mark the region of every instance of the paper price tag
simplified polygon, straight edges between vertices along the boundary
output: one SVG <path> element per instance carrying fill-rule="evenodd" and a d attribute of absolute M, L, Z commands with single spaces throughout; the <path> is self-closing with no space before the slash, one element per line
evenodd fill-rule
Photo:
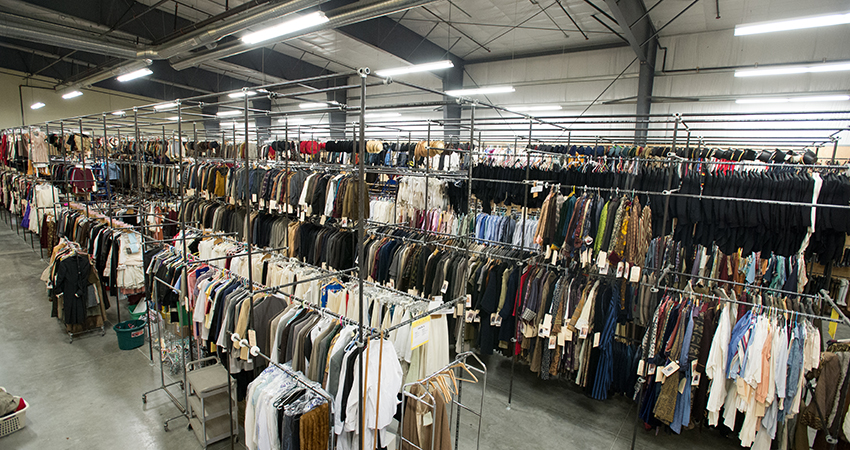
<path fill-rule="evenodd" d="M 673 361 L 670 363 L 662 369 L 663 374 L 664 372 L 665 377 L 668 377 L 673 373 L 679 369 L 679 364 L 675 361 Z"/>
<path fill-rule="evenodd" d="M 467 294 L 466 298 L 465 305 L 467 309 L 471 309 L 472 307 L 472 298 L 471 294 Z"/>
<path fill-rule="evenodd" d="M 195 190 L 193 189 L 187 189 L 186 192 L 186 196 L 194 196 L 195 194 Z"/>
<path fill-rule="evenodd" d="M 411 349 L 415 349 L 428 342 L 430 331 L 430 323 L 431 319 L 429 315 L 418 320 L 414 321 L 411 327 Z"/>
<path fill-rule="evenodd" d="M 440 294 L 440 296 L 434 296 L 434 302 L 442 303 L 443 302 L 443 298 Z"/>
<path fill-rule="evenodd" d="M 656 365 L 652 364 L 649 364 L 647 373 L 649 374 L 647 375 L 654 375 L 656 372 Z"/>
<path fill-rule="evenodd" d="M 679 395 L 680 394 L 684 393 L 684 389 L 686 388 L 687 384 L 687 379 L 683 377 L 684 378 L 680 378 L 678 388 Z"/>
<path fill-rule="evenodd" d="M 552 316 L 550 314 L 546 314 L 539 328 L 538 333 L 538 337 L 549 337 L 551 329 L 552 320 Z"/>
<path fill-rule="evenodd" d="M 552 255 L 551 262 L 552 265 L 557 265 L 558 261 L 558 252 L 559 251 L 555 250 Z"/>
<path fill-rule="evenodd" d="M 371 275 L 369 275 L 366 280 L 371 283 L 375 282 L 374 281 L 374 280 Z"/>
<path fill-rule="evenodd" d="M 393 279 L 390 279 L 387 284 L 388 284 L 388 288 L 389 286 L 392 290 L 393 289 L 395 288 L 395 284 Z"/>
<path fill-rule="evenodd" d="M 602 275 L 607 275 L 609 270 L 609 266 L 605 266 L 599 269 L 599 273 Z"/>
<path fill-rule="evenodd" d="M 301 211 L 300 214 L 300 221 L 304 222 L 305 220 L 306 222 L 306 215 L 305 211 Z"/>
<path fill-rule="evenodd" d="M 286 211 L 288 214 L 292 214 L 294 210 L 293 209 L 291 204 L 286 204 Z"/>
<path fill-rule="evenodd" d="M 549 259 L 551 255 L 552 249 L 551 247 L 547 246 L 546 251 L 544 258 L 547 259 Z"/>
<path fill-rule="evenodd" d="M 490 317 L 490 324 L 491 326 L 495 326 L 498 315 L 497 313 L 492 313 Z"/>
<path fill-rule="evenodd" d="M 474 312 L 474 318 L 473 322 L 476 323 L 480 323 L 481 318 L 480 315 L 480 311 L 476 310 Z"/>
<path fill-rule="evenodd" d="M 573 332 L 570 330 L 566 328 L 565 329 L 564 334 L 564 338 L 565 342 L 572 342 L 573 340 Z"/>
<path fill-rule="evenodd" d="M 326 262 L 322 262 L 321 267 L 323 270 L 327 270 L 327 264 Z"/>
<path fill-rule="evenodd" d="M 640 267 L 635 265 L 631 267 L 631 269 L 629 277 L 629 282 L 631 282 L 635 283 L 640 281 L 641 273 L 641 269 Z"/>
<path fill-rule="evenodd" d="M 497 313 L 493 313 L 493 322 L 490 324 L 495 327 L 501 327 L 502 321 L 502 320 L 501 316 Z"/>
<path fill-rule="evenodd" d="M 347 217 L 346 218 L 342 218 L 342 226 L 344 227 L 348 227 L 349 221 Z"/>
<path fill-rule="evenodd" d="M 269 203 L 269 208 L 272 209 L 277 209 L 277 201 L 275 200 L 270 200 Z"/>
<path fill-rule="evenodd" d="M 326 215 L 322 215 L 320 219 L 320 225 L 324 226 L 327 220 L 327 216 Z"/>
<path fill-rule="evenodd" d="M 257 202 L 257 194 L 252 194 L 252 202 Z"/>
<path fill-rule="evenodd" d="M 637 371 L 637 375 L 640 376 L 644 376 L 645 365 L 645 361 L 641 359 L 638 364 Z"/>
<path fill-rule="evenodd" d="M 474 320 L 476 315 L 474 310 L 467 310 L 465 314 L 465 322 L 468 323 L 473 323 Z"/>
<path fill-rule="evenodd" d="M 532 187 L 530 191 L 532 193 L 538 193 L 543 191 L 543 185 L 539 185 L 535 184 L 536 185 Z"/>
<path fill-rule="evenodd" d="M 608 265 L 607 252 L 603 251 L 600 251 L 597 256 L 597 267 L 601 269 L 607 267 Z"/>
<path fill-rule="evenodd" d="M 235 198 L 231 197 L 228 198 L 228 203 L 232 205 L 236 205 L 236 203 Z"/>
<path fill-rule="evenodd" d="M 463 315 L 463 305 L 460 303 L 458 303 L 454 306 L 456 307 L 455 310 L 454 316 L 455 318 L 459 317 Z"/>
<path fill-rule="evenodd" d="M 599 347 L 601 335 L 601 333 L 597 332 L 595 334 L 594 332 L 593 343 L 593 348 Z"/>
<path fill-rule="evenodd" d="M 582 327 L 582 328 L 580 331 L 579 338 L 582 339 L 586 339 L 589 331 L 587 327 Z"/>
<path fill-rule="evenodd" d="M 616 273 L 616 277 L 618 278 L 622 278 L 624 274 L 625 268 L 625 263 L 621 261 L 621 262 L 618 263 Z"/>
<path fill-rule="evenodd" d="M 265 199 L 260 199 L 259 202 L 259 206 L 261 209 L 265 209 L 266 205 Z"/>
<path fill-rule="evenodd" d="M 557 334 L 557 344 L 560 346 L 564 346 L 566 342 L 565 335 L 566 328 L 562 328 L 561 332 Z"/>
<path fill-rule="evenodd" d="M 655 381 L 663 384 L 666 379 L 666 376 L 664 375 L 662 370 L 657 370 L 655 373 Z"/>
<path fill-rule="evenodd" d="M 408 294 L 416 296 L 418 296 L 418 292 L 415 288 L 411 288 L 409 289 L 408 290 Z"/>
<path fill-rule="evenodd" d="M 550 336 L 548 342 L 548 347 L 551 351 L 551 349 L 555 349 L 557 345 L 557 337 L 555 336 Z"/>
<path fill-rule="evenodd" d="M 692 375 L 692 379 L 691 384 L 693 386 L 698 386 L 700 382 L 701 376 L 702 375 L 698 372 L 694 372 Z"/>
<path fill-rule="evenodd" d="M 248 337 L 249 345 L 253 347 L 254 346 L 256 346 L 256 334 L 255 330 L 251 329 L 252 330 L 248 330 Z"/>
<path fill-rule="evenodd" d="M 449 281 L 445 279 L 442 285 L 441 290 L 442 293 L 446 293 L 448 289 L 449 285 Z"/>
<path fill-rule="evenodd" d="M 425 427 L 430 426 L 433 422 L 433 416 L 430 410 L 427 413 L 423 415 L 423 426 Z"/>

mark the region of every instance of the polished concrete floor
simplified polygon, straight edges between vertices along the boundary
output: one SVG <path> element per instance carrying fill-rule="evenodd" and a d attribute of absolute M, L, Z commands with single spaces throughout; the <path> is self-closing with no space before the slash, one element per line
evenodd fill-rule
<path fill-rule="evenodd" d="M 39 278 L 46 264 L 23 238 L 9 227 L 8 213 L 0 213 L 0 313 L 0 385 L 30 402 L 26 428 L 0 439 L 0 449 L 196 449 L 200 447 L 192 431 L 187 430 L 184 418 L 174 421 L 167 433 L 163 428 L 163 421 L 179 413 L 162 391 L 149 395 L 147 405 L 140 400 L 143 393 L 160 385 L 159 366 L 150 364 L 147 346 L 131 351 L 120 350 L 110 324 L 104 336 L 94 334 L 77 338 L 70 345 L 62 326 L 51 316 L 44 285 Z M 480 442 L 477 448 L 477 421 L 471 413 L 462 413 L 459 449 L 626 449 L 630 447 L 635 419 L 635 407 L 622 397 L 602 402 L 590 399 L 567 383 L 537 381 L 525 367 L 516 366 L 511 410 L 506 409 L 511 369 L 510 360 L 494 356 L 487 361 L 488 373 Z M 716 430 L 690 430 L 678 436 L 641 430 L 637 432 L 636 449 L 667 448 L 713 449 L 738 447 L 733 439 L 721 437 Z M 477 411 L 481 398 L 481 384 L 467 386 L 463 392 L 462 402 Z M 231 448 L 228 441 L 212 445 L 211 449 Z M 114 306 L 108 313 L 113 325 L 117 320 Z"/>

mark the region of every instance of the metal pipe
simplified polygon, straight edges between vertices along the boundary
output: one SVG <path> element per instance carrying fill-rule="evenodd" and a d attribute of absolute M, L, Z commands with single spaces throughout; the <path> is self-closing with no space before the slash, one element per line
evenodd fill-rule
<path fill-rule="evenodd" d="M 364 279 L 365 275 L 362 268 L 365 264 L 365 207 L 368 203 L 365 182 L 365 164 L 364 160 L 366 155 L 365 146 L 365 110 L 366 78 L 369 72 L 369 68 L 360 68 L 359 72 L 360 78 L 360 102 L 358 168 L 358 221 L 357 225 L 358 241 L 358 266 L 362 269 L 358 271 L 358 291 L 359 305 L 358 309 L 360 332 L 360 347 L 364 348 L 366 344 L 363 322 L 365 317 L 364 310 Z M 361 355 L 359 359 L 358 379 L 361 390 L 360 398 L 362 398 L 362 391 L 364 387 L 364 359 Z M 365 429 L 365 421 L 364 408 L 362 402 L 358 401 L 358 418 L 361 431 Z M 359 446 L 360 450 L 365 450 L 364 433 L 360 433 Z"/>

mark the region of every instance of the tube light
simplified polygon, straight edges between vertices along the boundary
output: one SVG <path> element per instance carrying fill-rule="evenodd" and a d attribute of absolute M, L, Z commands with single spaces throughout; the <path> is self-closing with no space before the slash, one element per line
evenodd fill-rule
<path fill-rule="evenodd" d="M 563 108 L 559 105 L 544 105 L 540 106 L 522 106 L 512 107 L 506 108 L 512 111 L 519 112 L 549 111 L 558 111 Z"/>
<path fill-rule="evenodd" d="M 181 119 L 177 116 L 170 116 L 172 117 L 168 117 L 167 120 L 172 121 L 177 121 Z"/>
<path fill-rule="evenodd" d="M 242 91 L 240 92 L 236 92 L 228 94 L 228 97 L 233 98 L 240 98 L 245 96 L 245 95 L 249 96 L 253 96 L 257 95 L 257 92 L 253 91 Z"/>
<path fill-rule="evenodd" d="M 455 97 L 462 96 L 483 95 L 485 94 L 504 93 L 508 93 L 516 91 L 512 86 L 493 86 L 491 87 L 486 87 L 482 88 L 470 89 L 450 90 L 445 92 L 447 95 Z"/>
<path fill-rule="evenodd" d="M 794 30 L 838 25 L 850 23 L 850 13 L 842 13 L 829 15 L 808 17 L 785 20 L 736 25 L 734 35 L 740 36 Z"/>
<path fill-rule="evenodd" d="M 284 35 L 293 33 L 300 30 L 325 23 L 329 21 L 323 12 L 320 11 L 298 17 L 253 33 L 249 33 L 240 39 L 247 44 L 253 44 L 275 38 Z"/>
<path fill-rule="evenodd" d="M 156 110 L 165 110 L 175 108 L 178 106 L 176 102 L 170 102 L 172 103 L 167 103 L 155 105 L 154 108 Z"/>
<path fill-rule="evenodd" d="M 223 128 L 231 128 L 236 127 L 238 132 L 238 130 L 243 130 L 245 125 L 244 122 L 235 122 L 229 121 L 231 122 L 219 122 L 219 126 Z M 248 127 L 251 128 L 256 128 L 256 124 L 252 123 L 249 122 Z"/>
<path fill-rule="evenodd" d="M 841 71 L 845 71 L 850 70 L 850 62 L 825 63 L 808 65 L 792 65 L 761 68 L 736 70 L 734 76 L 739 77 L 767 76 L 776 75 L 802 74 L 805 73 L 819 73 Z"/>
<path fill-rule="evenodd" d="M 242 111 L 236 110 L 227 110 L 225 111 L 221 111 L 216 113 L 217 118 L 218 117 L 224 117 L 233 116 L 237 115 L 242 114 Z"/>
<path fill-rule="evenodd" d="M 77 90 L 70 92 L 63 95 L 62 96 L 63 99 L 71 99 L 82 95 L 84 94 L 80 91 Z"/>
<path fill-rule="evenodd" d="M 385 118 L 400 117 L 401 115 L 400 113 L 390 112 L 386 113 L 369 113 L 365 115 L 365 118 Z"/>
<path fill-rule="evenodd" d="M 403 67 L 380 70 L 376 72 L 376 75 L 387 77 L 405 74 L 445 69 L 454 67 L 452 61 L 448 60 L 434 62 L 414 65 Z"/>
<path fill-rule="evenodd" d="M 121 110 L 117 111 L 115 111 L 111 113 L 112 115 L 117 116 L 123 116 L 127 113 L 125 111 Z"/>
<path fill-rule="evenodd" d="M 304 109 L 320 109 L 329 107 L 328 103 L 322 102 L 304 102 L 306 103 L 301 103 L 299 104 L 299 108 Z"/>
<path fill-rule="evenodd" d="M 819 102 L 844 101 L 850 100 L 850 95 L 825 95 L 823 96 L 808 96 L 779 98 L 743 98 L 735 100 L 737 104 L 748 104 L 771 103 L 796 103 Z"/>
<path fill-rule="evenodd" d="M 125 82 L 150 75 L 154 72 L 147 68 L 143 68 L 138 70 L 121 75 L 116 78 L 118 82 Z"/>
<path fill-rule="evenodd" d="M 31 108 L 32 110 L 36 110 L 44 107 L 45 105 L 46 107 L 45 103 L 41 102 L 37 102 L 33 104 L 32 103 Z"/>

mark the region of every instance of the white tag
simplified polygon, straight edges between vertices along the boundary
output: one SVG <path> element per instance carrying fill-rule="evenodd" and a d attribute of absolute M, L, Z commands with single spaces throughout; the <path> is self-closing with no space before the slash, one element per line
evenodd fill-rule
<path fill-rule="evenodd" d="M 236 202 L 234 198 L 233 197 L 229 197 L 228 199 L 228 203 L 230 203 L 232 205 L 236 205 Z"/>
<path fill-rule="evenodd" d="M 501 327 L 502 321 L 502 320 L 501 316 L 497 313 L 493 313 L 493 317 L 494 317 L 493 321 L 491 324 L 492 326 L 497 327 Z"/>
<path fill-rule="evenodd" d="M 602 275 L 606 275 L 608 274 L 609 266 L 607 265 L 603 266 L 605 267 L 600 268 L 599 273 Z"/>
<path fill-rule="evenodd" d="M 679 369 L 679 364 L 675 361 L 673 361 L 670 363 L 662 369 L 663 374 L 664 372 L 665 377 L 668 377 L 673 373 Z"/>
<path fill-rule="evenodd" d="M 694 386 L 698 386 L 700 382 L 701 375 L 699 372 L 695 372 L 692 374 L 692 378 L 691 385 Z"/>
<path fill-rule="evenodd" d="M 322 215 L 320 219 L 320 225 L 324 226 L 327 220 L 327 216 L 326 215 Z"/>
<path fill-rule="evenodd" d="M 466 323 L 472 323 L 475 317 L 475 311 L 467 309 L 465 313 L 465 317 L 464 318 Z"/>
<path fill-rule="evenodd" d="M 326 262 L 322 262 L 321 267 L 323 270 L 327 270 L 327 264 Z"/>
<path fill-rule="evenodd" d="M 252 330 L 248 330 L 248 335 L 249 345 L 253 347 L 254 346 L 256 346 L 256 334 L 255 330 L 251 329 Z"/>
<path fill-rule="evenodd" d="M 473 323 L 480 323 L 480 312 L 477 310 L 475 310 L 474 313 L 475 314 Z"/>
<path fill-rule="evenodd" d="M 456 306 L 454 317 L 456 318 L 462 315 L 463 313 L 463 305 L 460 303 L 458 303 L 454 306 Z"/>
<path fill-rule="evenodd" d="M 552 320 L 552 316 L 549 314 L 545 314 L 543 321 L 540 326 L 538 332 L 538 337 L 549 337 L 551 328 Z"/>
<path fill-rule="evenodd" d="M 277 209 L 277 201 L 275 200 L 270 200 L 269 203 L 269 208 L 272 209 Z"/>
<path fill-rule="evenodd" d="M 551 247 L 547 246 L 545 256 L 544 258 L 547 259 L 549 259 L 551 255 L 552 249 Z"/>
<path fill-rule="evenodd" d="M 415 288 L 411 288 L 409 289 L 408 290 L 408 294 L 415 296 L 418 296 L 418 292 Z"/>
<path fill-rule="evenodd" d="M 440 294 L 440 296 L 434 296 L 434 300 L 432 301 L 442 304 L 443 300 L 443 298 Z"/>
<path fill-rule="evenodd" d="M 471 309 L 472 307 L 472 298 L 471 294 L 467 294 L 466 298 L 465 305 L 467 309 Z"/>
<path fill-rule="evenodd" d="M 252 202 L 257 202 L 257 194 L 252 194 Z"/>
<path fill-rule="evenodd" d="M 536 185 L 532 187 L 530 191 L 532 193 L 538 193 L 543 191 L 543 186 L 541 185 Z"/>
<path fill-rule="evenodd" d="M 411 349 L 415 349 L 429 341 L 428 340 L 430 331 L 430 323 L 431 319 L 429 315 L 418 320 L 414 321 L 411 327 Z"/>
<path fill-rule="evenodd" d="M 655 381 L 663 384 L 666 379 L 666 377 L 663 372 L 662 370 L 657 370 L 655 373 Z"/>
<path fill-rule="evenodd" d="M 369 275 L 366 280 L 371 283 L 374 283 L 374 279 Z"/>
<path fill-rule="evenodd" d="M 304 222 L 305 220 L 306 222 L 306 215 L 305 211 L 301 211 L 300 214 L 300 221 Z"/>
<path fill-rule="evenodd" d="M 607 252 L 601 250 L 597 256 L 597 265 L 600 269 L 605 268 L 608 266 Z"/>
<path fill-rule="evenodd" d="M 395 287 L 394 280 L 392 279 L 390 279 L 387 284 L 388 284 L 388 288 L 389 287 L 392 289 L 396 288 Z"/>
<path fill-rule="evenodd" d="M 564 338 L 565 342 L 572 342 L 573 338 L 573 332 L 567 328 L 565 328 Z"/>
<path fill-rule="evenodd" d="M 557 344 L 560 346 L 564 346 L 566 342 L 565 338 L 565 334 L 566 328 L 565 326 L 557 336 Z"/>
<path fill-rule="evenodd" d="M 194 196 L 195 192 L 195 190 L 193 189 L 187 189 L 186 192 L 186 196 Z"/>
<path fill-rule="evenodd" d="M 582 329 L 580 331 L 579 339 L 586 339 L 588 334 L 588 327 L 582 327 Z"/>
<path fill-rule="evenodd" d="M 652 364 L 649 364 L 648 369 L 648 375 L 652 375 L 656 373 L 656 365 Z"/>
<path fill-rule="evenodd" d="M 448 280 L 444 280 L 443 285 L 442 283 L 441 291 L 442 293 L 446 293 L 448 289 L 449 285 L 449 284 Z"/>
<path fill-rule="evenodd" d="M 631 267 L 631 271 L 629 277 L 629 281 L 635 283 L 640 281 L 641 273 L 641 268 L 636 265 Z"/>
<path fill-rule="evenodd" d="M 645 362 L 643 359 L 641 359 L 638 364 L 637 373 L 638 376 L 644 376 Z"/>
<path fill-rule="evenodd" d="M 593 347 L 595 348 L 599 346 L 600 342 L 601 334 L 600 332 L 596 332 L 595 334 L 594 332 L 593 343 Z"/>
<path fill-rule="evenodd" d="M 342 226 L 344 227 L 348 227 L 348 225 L 349 221 L 347 217 L 343 218 L 342 219 Z"/>
<path fill-rule="evenodd" d="M 553 252 L 551 260 L 551 264 L 553 265 L 557 265 L 558 261 L 558 254 L 559 252 L 557 250 Z"/>
<path fill-rule="evenodd" d="M 490 325 L 492 326 L 496 326 L 497 317 L 498 319 L 499 315 L 496 313 L 492 313 L 490 317 Z"/>
<path fill-rule="evenodd" d="M 423 426 L 425 427 L 430 426 L 433 422 L 433 417 L 431 411 L 427 411 L 423 416 Z"/>
<path fill-rule="evenodd" d="M 617 278 L 622 278 L 624 273 L 624 261 L 623 263 L 622 261 L 617 264 L 616 275 Z"/>
<path fill-rule="evenodd" d="M 548 347 L 551 351 L 551 349 L 555 349 L 557 345 L 557 337 L 555 336 L 550 336 L 549 339 L 548 343 Z"/>
<path fill-rule="evenodd" d="M 293 209 L 291 204 L 286 204 L 286 212 L 289 214 L 293 214 Z"/>
<path fill-rule="evenodd" d="M 679 381 L 678 391 L 681 395 L 683 393 L 685 388 L 687 384 L 687 382 L 686 378 L 682 377 Z"/>

